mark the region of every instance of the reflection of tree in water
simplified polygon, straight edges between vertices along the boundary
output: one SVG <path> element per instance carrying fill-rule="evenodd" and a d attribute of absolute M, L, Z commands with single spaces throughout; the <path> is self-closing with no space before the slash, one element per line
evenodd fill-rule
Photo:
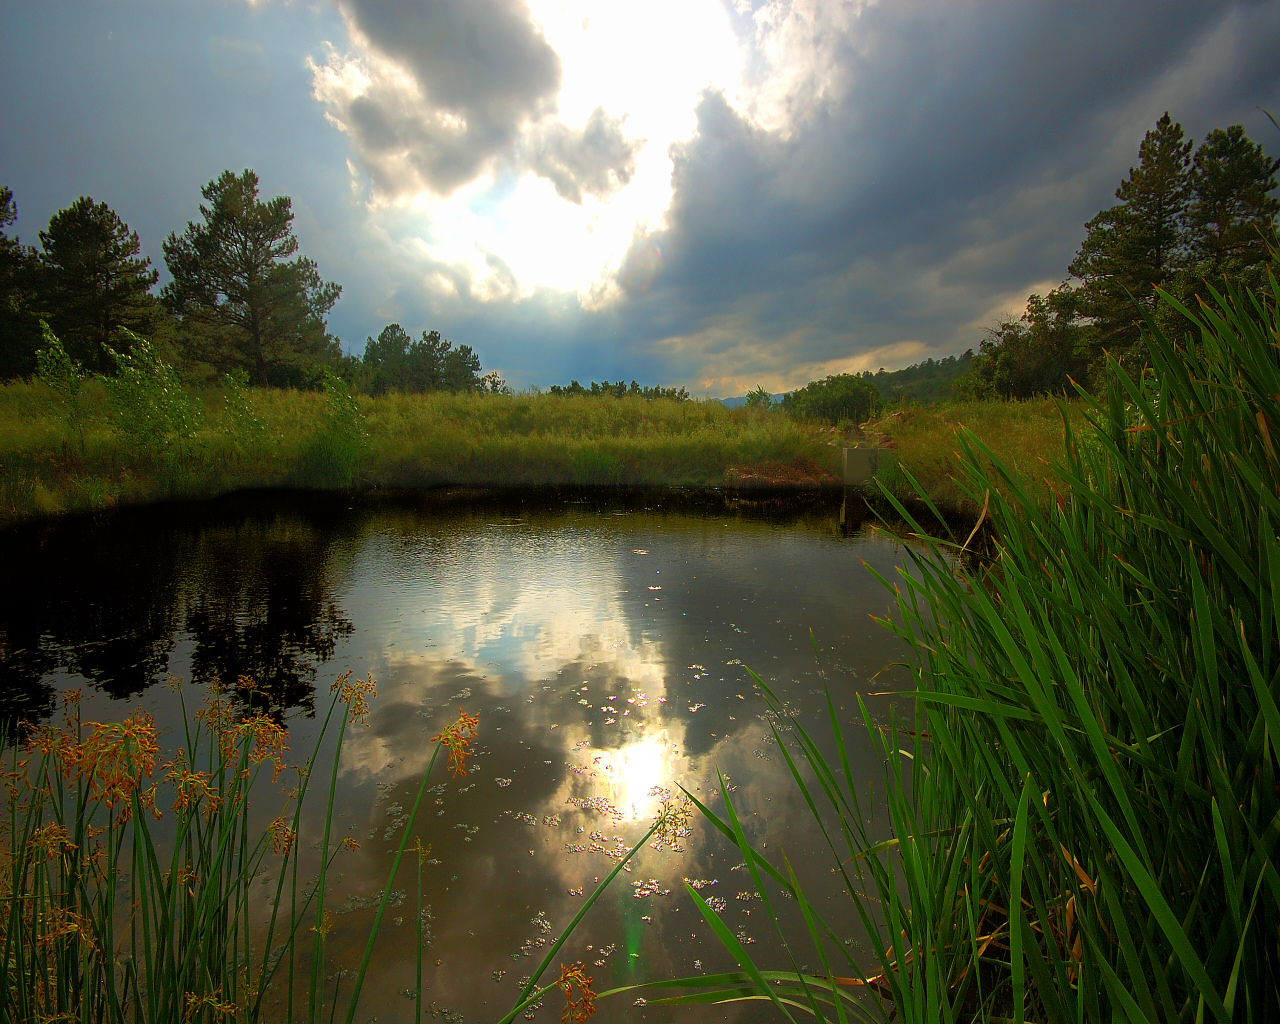
<path fill-rule="evenodd" d="M 242 700 L 261 710 L 263 695 L 272 711 L 293 707 L 314 708 L 314 679 L 319 665 L 333 656 L 337 640 L 354 630 L 332 599 L 328 569 L 334 537 L 330 531 L 321 532 L 298 520 L 276 521 L 263 528 L 251 523 L 237 529 L 209 530 L 202 535 L 196 560 L 201 575 L 188 603 L 185 625 L 196 646 L 191 659 L 194 682 L 219 683 L 233 687 Z M 243 678 L 252 679 L 257 687 L 252 696 L 246 686 L 237 684 Z"/>
<path fill-rule="evenodd" d="M 59 668 L 84 677 L 113 697 L 126 698 L 142 691 L 165 674 L 177 624 L 177 568 L 181 561 L 185 538 L 173 531 L 155 531 L 150 524 L 137 519 L 107 525 L 98 519 L 79 518 L 67 522 L 8 531 L 0 548 L 0 559 L 9 567 L 13 585 L 0 590 L 0 716 L 11 722 L 40 719 L 52 711 L 54 691 L 46 676 Z"/>
<path fill-rule="evenodd" d="M 318 665 L 332 656 L 338 639 L 353 630 L 333 601 L 330 577 L 335 546 L 355 524 L 344 507 L 338 515 L 298 513 L 262 512 L 247 501 L 193 511 L 191 506 L 133 510 L 93 519 L 82 517 L 9 531 L 0 541 L 0 560 L 10 567 L 13 585 L 0 591 L 0 723 L 43 719 L 53 710 L 55 691 L 48 677 L 59 670 L 82 676 L 113 698 L 130 698 L 166 677 L 174 647 L 184 627 L 193 642 L 192 673 L 195 681 L 235 684 L 241 676 L 253 677 L 273 710 L 313 706 L 313 685 Z M 243 702 L 261 710 L 263 700 L 236 689 Z"/>

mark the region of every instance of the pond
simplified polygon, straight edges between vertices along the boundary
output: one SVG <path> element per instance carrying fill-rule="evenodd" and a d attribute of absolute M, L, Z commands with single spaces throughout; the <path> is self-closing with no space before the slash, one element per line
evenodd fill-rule
<path fill-rule="evenodd" d="M 435 1016 L 476 1021 L 501 1017 L 545 949 L 656 814 L 661 793 L 686 788 L 722 812 L 721 772 L 748 836 L 769 855 L 786 853 L 816 904 L 851 944 L 859 941 L 853 908 L 837 889 L 830 852 L 797 793 L 747 669 L 754 670 L 784 698 L 792 720 L 829 739 L 823 674 L 848 729 L 855 774 L 878 786 L 884 769 L 861 725 L 855 692 L 883 717 L 904 670 L 880 671 L 904 655 L 898 640 L 871 618 L 886 615 L 892 600 L 866 567 L 890 577 L 904 557 L 893 535 L 844 518 L 839 494 L 741 502 L 715 495 L 438 493 L 373 498 L 279 492 L 135 510 L 8 531 L 0 540 L 11 583 L 0 597 L 0 645 L 7 716 L 34 719 L 51 714 L 60 690 L 82 687 L 84 719 L 111 720 L 143 706 L 175 743 L 180 720 L 174 691 L 156 684 L 178 676 L 191 704 L 220 679 L 244 702 L 283 715 L 295 757 L 308 750 L 332 680 L 348 669 L 378 682 L 369 725 L 349 732 L 341 757 L 334 831 L 361 844 L 335 861 L 327 902 L 336 915 L 328 943 L 330 976 L 357 962 L 394 849 L 438 731 L 464 709 L 481 719 L 466 777 L 450 778 L 439 764 L 413 831 L 431 851 L 424 882 L 429 926 L 425 987 Z M 733 847 L 696 815 L 682 841 L 644 848 L 575 932 L 558 960 L 585 962 L 598 991 L 640 980 L 733 969 L 681 881 L 694 880 L 760 962 L 784 966 L 771 923 Z M 383 929 L 357 1020 L 410 1021 L 415 954 L 412 869 L 403 867 Z M 725 1019 L 725 1014 L 645 1006 L 617 997 L 599 1004 L 599 1020 Z M 549 999 L 536 1018 L 559 1020 L 560 1001 Z M 766 1011 L 748 1004 L 731 1012 L 753 1020 Z M 796 942 L 798 961 L 814 955 L 806 940 Z"/>

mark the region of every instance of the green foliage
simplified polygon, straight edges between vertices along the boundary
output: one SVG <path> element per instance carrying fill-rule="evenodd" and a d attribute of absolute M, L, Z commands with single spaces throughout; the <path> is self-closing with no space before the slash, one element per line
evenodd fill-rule
<path fill-rule="evenodd" d="M 879 393 L 881 404 L 932 403 L 956 397 L 955 384 L 970 370 L 974 356 L 971 349 L 959 356 L 951 356 L 936 360 L 931 357 L 921 362 L 896 371 L 887 371 L 881 367 L 874 375 L 869 370 L 860 375 L 874 383 Z"/>
<path fill-rule="evenodd" d="M 1148 357 L 1142 335 L 1144 317 L 1154 315 L 1165 330 L 1179 329 L 1177 315 L 1156 302 L 1156 288 L 1164 288 L 1184 304 L 1195 305 L 1196 295 L 1206 295 L 1205 280 L 1222 281 L 1224 273 L 1237 283 L 1254 287 L 1263 280 L 1275 245 L 1280 200 L 1272 197 L 1280 165 L 1247 137 L 1241 124 L 1212 131 L 1196 150 L 1167 112 L 1146 135 L 1139 149 L 1139 161 L 1116 190 L 1117 204 L 1098 213 L 1086 226 L 1087 234 L 1068 270 L 1078 281 L 1076 288 L 1066 284 L 1043 297 L 1031 296 L 1025 314 L 1017 321 L 1006 319 L 990 331 L 970 372 L 958 385 L 960 394 L 972 397 L 1018 397 L 1061 392 L 1071 379 L 1097 390 L 1103 387 L 1107 357 L 1118 358 L 1130 374 L 1138 374 Z"/>
<path fill-rule="evenodd" d="M 316 263 L 303 255 L 289 260 L 298 250 L 290 198 L 281 196 L 262 203 L 258 198 L 258 176 L 248 169 L 238 176 L 228 170 L 202 188 L 201 223 L 189 222 L 182 236 L 171 233 L 162 248 L 172 279 L 160 296 L 171 312 L 183 322 L 189 358 L 205 362 L 221 373 L 236 366 L 245 369 L 256 385 L 297 386 L 305 383 L 314 366 L 335 362 L 341 354 L 337 341 L 328 334 L 325 319 L 341 292 L 340 286 L 320 279 Z"/>
<path fill-rule="evenodd" d="M 87 411 L 82 393 L 86 372 L 66 351 L 47 323 L 39 321 L 45 345 L 37 354 L 38 375 L 40 380 L 53 391 L 68 425 L 77 437 L 82 454 L 85 450 L 85 423 Z"/>
<path fill-rule="evenodd" d="M 352 396 L 350 387 L 332 415 L 330 392 L 246 389 L 243 399 L 254 417 L 262 419 L 266 443 L 253 455 L 242 438 L 236 400 L 220 387 L 193 393 L 202 412 L 195 436 L 177 465 L 141 461 L 110 422 L 107 382 L 86 380 L 82 397 L 87 446 L 73 459 L 69 451 L 79 440 L 55 395 L 41 384 L 17 383 L 0 386 L 0 470 L 36 474 L 33 514 L 53 514 L 66 509 L 146 502 L 160 498 L 213 496 L 241 488 L 296 486 L 428 487 L 441 485 L 514 487 L 570 484 L 582 478 L 603 485 L 721 487 L 760 485 L 809 487 L 838 484 L 839 452 L 825 429 L 784 416 L 758 416 L 711 401 L 649 401 L 642 398 L 464 393 L 386 394 L 376 399 Z M 100 501 L 78 486 L 74 478 L 97 478 Z"/>
<path fill-rule="evenodd" d="M 126 450 L 136 456 L 155 463 L 170 463 L 186 454 L 193 441 L 201 419 L 199 411 L 182 385 L 173 367 L 163 360 L 150 342 L 128 332 L 132 350 L 123 354 L 108 350 L 116 365 L 116 377 L 107 382 L 112 422 L 124 439 Z"/>
<path fill-rule="evenodd" d="M 725 932 L 720 938 L 744 970 L 718 979 L 680 979 L 704 987 L 682 1002 L 786 997 L 820 1016 L 919 1022 L 982 1020 L 1252 1021 L 1280 1017 L 1280 829 L 1280 605 L 1275 597 L 1280 576 L 1280 464 L 1271 430 L 1280 420 L 1280 287 L 1273 274 L 1263 294 L 1234 287 L 1193 314 L 1165 292 L 1162 299 L 1186 329 L 1173 341 L 1151 316 L 1146 321 L 1150 374 L 1140 383 L 1112 359 L 1104 398 L 1090 403 L 1086 416 L 1093 444 L 1080 445 L 1068 421 L 1063 457 L 1054 470 L 1055 501 L 1045 506 L 971 433 L 960 431 L 965 486 L 990 525 L 982 560 L 966 554 L 976 538 L 933 539 L 895 502 L 924 548 L 907 548 L 912 563 L 884 585 L 896 596 L 896 615 L 885 624 L 901 637 L 915 664 L 914 716 L 884 720 L 859 699 L 867 734 L 883 755 L 891 838 L 873 837 L 834 702 L 828 699 L 836 752 L 818 744 L 760 679 L 796 783 L 831 840 L 838 870 L 872 947 L 865 961 L 844 946 L 785 866 L 772 865 L 746 841 L 727 791 L 724 817 L 702 810 L 738 848 L 769 907 L 765 878 L 797 899 L 821 970 L 761 972 Z M 776 722 L 795 727 L 799 759 Z"/>
<path fill-rule="evenodd" d="M 1096 328 L 1095 347 L 1126 355 L 1137 348 L 1142 310 L 1153 310 L 1155 299 L 1153 288 L 1168 285 L 1184 261 L 1184 221 L 1191 198 L 1190 174 L 1192 142 L 1184 140 L 1183 129 L 1166 112 L 1146 135 L 1139 149 L 1139 162 L 1115 191 L 1120 203 L 1099 213 L 1086 225 L 1087 235 L 1068 271 L 1082 281 L 1081 312 L 1092 320 Z"/>
<path fill-rule="evenodd" d="M 749 409 L 765 410 L 766 411 L 771 408 L 773 401 L 771 394 L 762 385 L 758 385 L 757 388 L 747 394 L 745 403 L 745 407 Z"/>
<path fill-rule="evenodd" d="M 127 350 L 132 331 L 147 329 L 157 309 L 149 292 L 159 278 L 147 257 L 140 255 L 139 237 L 104 203 L 82 196 L 68 208 L 56 212 L 40 235 L 39 275 L 40 305 L 47 310 L 50 323 L 72 356 L 91 370 L 109 374 L 116 368 L 109 349 Z"/>
<path fill-rule="evenodd" d="M 1280 211 L 1280 199 L 1269 194 L 1276 186 L 1276 175 L 1280 162 L 1268 159 L 1261 146 L 1250 141 L 1240 124 L 1212 131 L 1195 154 L 1191 171 L 1192 200 L 1187 211 L 1187 228 L 1192 263 L 1199 275 L 1218 282 L 1224 275 L 1249 286 L 1262 285 L 1274 235 L 1275 217 Z"/>
<path fill-rule="evenodd" d="M 226 430 L 230 437 L 233 452 L 242 461 L 251 462 L 260 457 L 265 451 L 269 438 L 265 419 L 255 411 L 255 403 L 247 391 L 248 377 L 244 369 L 236 368 L 223 375 L 222 388 L 225 402 Z"/>
<path fill-rule="evenodd" d="M 1166 111 L 1139 148 L 1139 163 L 1115 191 L 1120 202 L 1093 218 L 1069 272 L 1081 281 L 1078 312 L 1088 327 L 1083 341 L 1094 369 L 1094 383 L 1100 385 L 1106 352 L 1120 359 L 1133 374 L 1147 358 L 1141 343 L 1143 315 L 1166 316 L 1156 301 L 1155 288 L 1165 288 L 1187 304 L 1204 291 L 1203 280 L 1229 273 L 1238 284 L 1258 284 L 1264 277 L 1280 202 L 1267 194 L 1275 189 L 1280 162 L 1269 161 L 1261 146 L 1250 141 L 1241 125 L 1212 131 L 1192 156 L 1192 141 L 1184 141 L 1183 130 Z"/>
<path fill-rule="evenodd" d="M 956 381 L 958 394 L 975 398 L 1028 398 L 1040 395 L 1070 393 L 1075 382 L 1087 381 L 1088 357 L 1083 347 L 1084 330 L 1076 315 L 1078 300 L 1077 292 L 1063 286 L 1045 297 L 1033 295 L 1029 298 L 1026 311 L 1019 320 L 1007 318 L 989 331 L 972 363 L 968 375 Z"/>
<path fill-rule="evenodd" d="M 359 403 L 345 382 L 327 372 L 323 380 L 325 406 L 321 425 L 311 438 L 300 460 L 302 481 L 312 484 L 346 487 L 352 484 L 360 471 L 368 446 L 368 434 Z"/>
<path fill-rule="evenodd" d="M 860 423 L 875 416 L 879 410 L 880 396 L 876 387 L 869 379 L 853 374 L 838 374 L 816 381 L 786 395 L 781 402 L 783 410 L 797 417 L 819 420 L 834 424 L 844 421 Z"/>
<path fill-rule="evenodd" d="M 39 315 L 36 309 L 36 287 L 37 263 L 35 249 L 21 244 L 18 238 L 9 238 L 2 230 L 17 220 L 17 209 L 11 189 L 7 186 L 0 186 L 0 380 L 28 377 L 37 371 L 36 354 L 43 342 Z"/>
<path fill-rule="evenodd" d="M 470 346 L 464 344 L 455 347 L 437 331 L 423 332 L 420 340 L 413 341 L 399 324 L 391 324 L 384 328 L 377 339 L 367 339 L 363 360 L 368 376 L 368 387 L 371 394 L 378 395 L 391 391 L 422 393 L 437 391 L 458 392 L 487 391 L 506 386 L 496 374 L 482 378 L 480 360 Z"/>
<path fill-rule="evenodd" d="M 628 386 L 624 381 L 611 382 L 607 381 L 599 382 L 592 381 L 588 387 L 583 385 L 575 379 L 568 385 L 551 385 L 547 392 L 553 395 L 598 397 L 611 398 L 638 397 L 647 400 L 667 399 L 677 401 L 688 401 L 690 397 L 686 389 L 660 386 L 641 386 L 633 379 Z"/>

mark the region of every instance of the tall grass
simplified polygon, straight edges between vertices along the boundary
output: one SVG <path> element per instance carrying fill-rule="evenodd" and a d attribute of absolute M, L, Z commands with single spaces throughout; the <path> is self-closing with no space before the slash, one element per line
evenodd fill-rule
<path fill-rule="evenodd" d="M 374 685 L 340 676 L 311 754 L 300 766 L 286 765 L 286 732 L 267 716 L 238 714 L 227 696 L 218 694 L 187 718 L 182 746 L 163 764 L 155 725 L 143 711 L 115 724 L 81 721 L 77 692 L 65 696 L 62 724 L 33 727 L 24 746 L 13 746 L 3 776 L 5 789 L 0 856 L 0 1021 L 112 1023 L 253 1022 L 268 1019 L 331 1021 L 345 1000 L 344 1021 L 351 1023 L 378 930 L 419 804 L 441 748 L 448 749 L 452 768 L 461 766 L 477 720 L 467 715 L 441 733 L 420 786 L 350 992 L 325 985 L 325 942 L 330 920 L 322 899 L 330 866 L 352 840 L 333 841 L 330 832 L 338 762 L 348 725 L 363 722 Z M 313 778 L 328 787 L 319 821 L 323 834 L 313 876 L 301 879 L 298 845 L 304 806 Z M 266 828 L 255 827 L 249 798 L 270 793 L 281 805 Z M 327 780 L 316 755 L 336 718 L 336 741 Z M 275 880 L 264 908 L 262 882 Z"/>
<path fill-rule="evenodd" d="M 876 439 L 896 446 L 899 465 L 908 472 L 930 499 L 940 506 L 967 511 L 972 519 L 981 511 L 981 494 L 976 504 L 966 490 L 957 431 L 964 428 L 983 442 L 1005 467 L 1023 480 L 1023 486 L 1039 500 L 1048 500 L 1050 492 L 1046 479 L 1050 474 L 1049 459 L 1061 449 L 1064 435 L 1063 408 L 1072 427 L 1082 426 L 1083 402 L 1074 398 L 1067 402 L 1045 397 L 1022 400 L 1001 399 L 941 402 L 928 405 L 904 405 L 884 415 L 865 431 Z M 917 491 L 899 475 L 885 479 L 897 497 L 915 498 Z"/>
<path fill-rule="evenodd" d="M 765 483 L 801 486 L 838 483 L 839 451 L 823 428 L 765 412 L 727 409 L 718 402 L 544 395 L 389 394 L 375 398 L 351 395 L 336 381 L 323 394 L 246 388 L 238 381 L 191 395 L 195 427 L 163 455 L 140 448 L 113 414 L 115 393 L 104 381 L 77 379 L 74 408 L 49 384 L 40 382 L 0 385 L 0 520 L 177 497 L 204 497 L 243 488 L 605 485 L 729 487 Z"/>
<path fill-rule="evenodd" d="M 746 841 L 728 793 L 724 817 L 702 810 L 740 850 L 773 916 L 770 885 L 798 899 L 808 934 L 782 937 L 791 961 L 768 973 L 759 968 L 692 888 L 689 892 L 742 970 L 712 979 L 683 979 L 648 988 L 687 990 L 662 1002 L 767 1000 L 787 1019 L 799 1011 L 835 1020 L 1244 1021 L 1280 1019 L 1280 562 L 1280 459 L 1272 433 L 1280 419 L 1280 285 L 1272 275 L 1263 293 L 1231 289 L 1192 312 L 1161 296 L 1187 333 L 1175 339 L 1147 321 L 1151 368 L 1138 380 L 1113 363 L 1104 399 L 1084 402 L 1079 431 L 1064 409 L 1065 447 L 1050 477 L 1054 500 L 1047 506 L 971 431 L 960 431 L 964 492 L 991 520 L 987 557 L 975 561 L 964 549 L 971 538 L 926 539 L 894 584 L 898 614 L 888 625 L 904 639 L 915 665 L 914 717 L 880 728 L 859 696 L 865 728 L 884 755 L 890 838 L 877 840 L 867 823 L 870 808 L 849 768 L 843 724 L 829 702 L 836 754 L 827 757 L 798 722 L 794 756 L 776 735 L 801 794 L 821 825 L 871 950 L 860 959 L 806 900 L 787 863 L 771 864 Z M 821 970 L 802 971 L 796 948 L 811 941 Z M 757 679 L 763 697 L 781 714 L 781 701 Z"/>

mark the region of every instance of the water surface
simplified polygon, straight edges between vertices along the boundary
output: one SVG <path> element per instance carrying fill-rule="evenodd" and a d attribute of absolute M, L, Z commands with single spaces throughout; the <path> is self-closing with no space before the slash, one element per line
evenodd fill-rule
<path fill-rule="evenodd" d="M 746 669 L 757 671 L 787 702 L 791 720 L 828 736 L 823 685 L 809 636 L 812 629 L 832 691 L 850 730 L 855 771 L 871 783 L 883 772 L 858 722 L 855 695 L 899 686 L 898 669 L 871 678 L 903 654 L 895 638 L 870 618 L 887 614 L 890 598 L 862 563 L 889 577 L 903 559 L 898 540 L 882 532 L 841 523 L 840 496 L 748 502 L 675 495 L 494 495 L 442 492 L 418 497 L 382 498 L 273 494 L 126 512 L 10 532 L 0 539 L 0 554 L 18 582 L 0 597 L 0 645 L 9 715 L 47 715 L 60 688 L 85 688 L 84 718 L 108 720 L 143 705 L 173 737 L 179 720 L 172 691 L 155 685 L 170 675 L 185 679 L 190 702 L 215 680 L 238 686 L 239 699 L 284 715 L 295 753 L 306 750 L 331 680 L 346 670 L 373 674 L 379 689 L 368 727 L 350 731 L 342 754 L 335 832 L 356 837 L 361 849 L 339 855 L 327 900 L 337 922 L 329 939 L 331 977 L 357 961 L 379 891 L 437 732 L 463 709 L 481 716 L 476 755 L 465 778 L 450 778 L 438 767 L 413 833 L 431 848 L 424 895 L 430 927 L 425 982 L 435 1015 L 478 1020 L 500 1017 L 552 938 L 652 820 L 662 796 L 682 785 L 722 811 L 721 772 L 748 835 L 770 854 L 785 851 L 822 911 L 849 941 L 857 941 L 853 910 L 835 889 L 830 855 L 794 788 Z M 784 966 L 765 911 L 733 848 L 695 817 L 688 837 L 642 851 L 571 939 L 560 960 L 584 960 L 598 991 L 629 982 L 733 967 L 680 883 L 691 878 L 763 963 Z M 409 1021 L 414 970 L 413 875 L 403 869 L 358 1018 Z M 601 1019 L 696 1019 L 696 1014 L 614 1000 L 600 1004 Z M 559 1019 L 558 996 L 537 1013 L 538 1019 Z M 875 714 L 886 714 L 886 697 L 872 697 Z M 749 1020 L 763 1015 L 757 1007 L 735 1011 Z"/>

